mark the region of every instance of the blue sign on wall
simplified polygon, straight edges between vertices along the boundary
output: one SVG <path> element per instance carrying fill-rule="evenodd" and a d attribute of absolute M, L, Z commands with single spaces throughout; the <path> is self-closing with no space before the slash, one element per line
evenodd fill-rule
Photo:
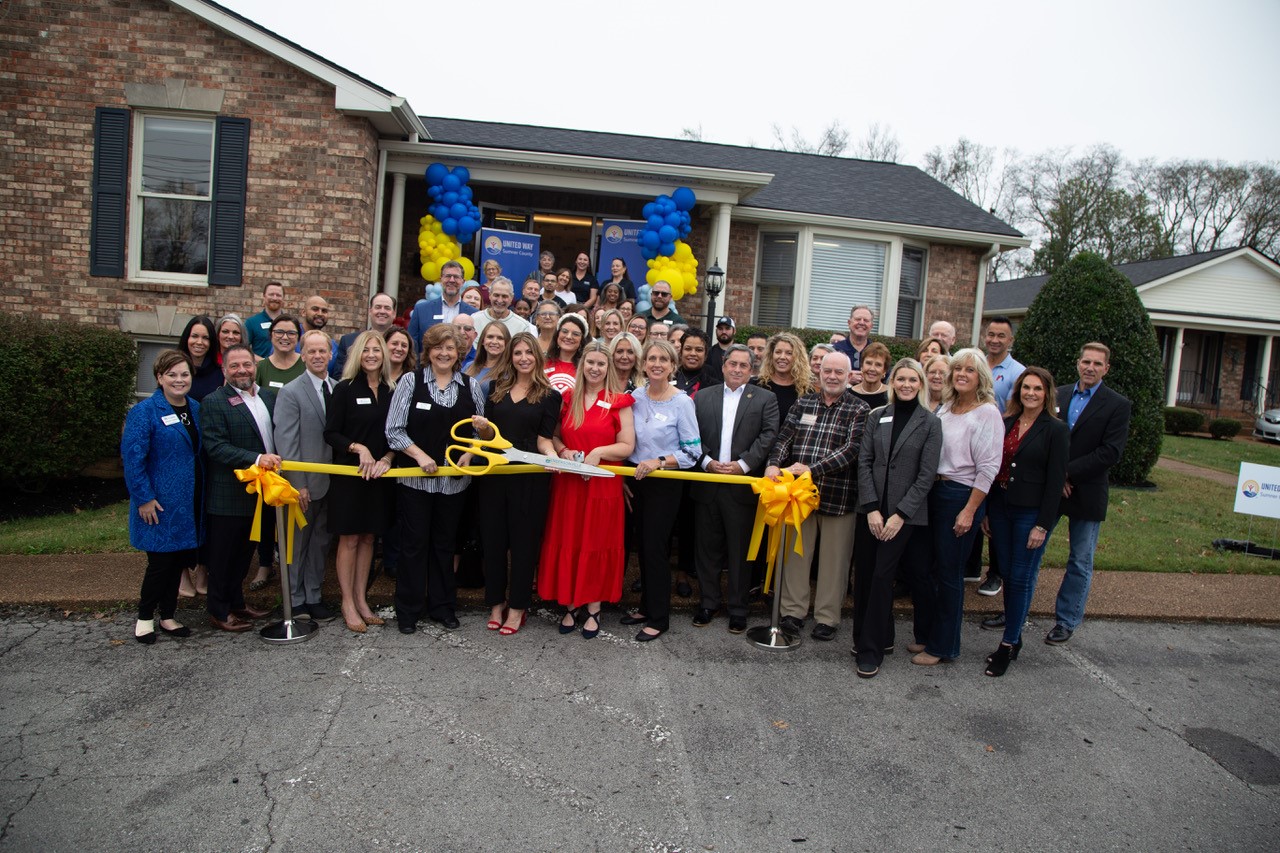
<path fill-rule="evenodd" d="M 629 277 L 637 289 L 646 284 L 645 277 L 648 271 L 647 263 L 641 253 L 639 235 L 648 224 L 643 220 L 603 220 L 597 277 L 602 286 L 612 278 L 611 267 L 612 260 L 618 256 L 626 264 Z"/>
<path fill-rule="evenodd" d="M 481 255 L 477 273 L 483 282 L 483 263 L 489 260 L 496 260 L 501 267 L 503 275 L 512 281 L 515 295 L 519 296 L 524 281 L 529 274 L 537 269 L 540 250 L 540 235 L 489 228 L 483 228 L 481 232 Z"/>

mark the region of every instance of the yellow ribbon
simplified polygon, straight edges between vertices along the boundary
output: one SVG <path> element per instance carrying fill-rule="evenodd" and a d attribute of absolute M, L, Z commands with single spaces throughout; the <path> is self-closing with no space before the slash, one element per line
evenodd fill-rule
<path fill-rule="evenodd" d="M 766 577 L 763 589 L 766 594 L 770 589 L 775 563 L 786 526 L 791 525 L 796 530 L 795 554 L 803 555 L 801 524 L 819 505 L 819 493 L 808 472 L 797 478 L 788 471 L 783 469 L 778 482 L 762 477 L 751 481 L 752 489 L 760 496 L 754 522 L 748 559 L 753 560 L 757 557 L 765 526 L 769 528 Z"/>
<path fill-rule="evenodd" d="M 294 530 L 307 526 L 307 522 L 299 504 L 299 492 L 283 477 L 274 471 L 261 469 L 255 464 L 246 469 L 238 469 L 234 471 L 237 478 L 246 484 L 246 492 L 257 495 L 253 524 L 250 539 L 255 542 L 260 541 L 261 515 L 263 502 L 274 507 L 289 506 L 286 528 L 286 559 L 288 564 L 292 566 Z"/>
<path fill-rule="evenodd" d="M 650 473 L 649 477 L 666 478 L 750 486 L 757 482 L 756 478 L 743 475 L 722 475 L 696 471 L 672 470 L 657 470 Z M 282 461 L 281 470 L 345 476 L 361 476 L 357 466 L 293 461 Z M 470 471 L 454 468 L 445 462 L 434 474 L 427 474 L 419 467 L 392 468 L 385 473 L 383 477 L 456 476 L 460 474 L 477 475 Z M 551 472 L 538 465 L 512 463 L 493 467 L 484 476 L 516 474 L 545 474 Z M 603 465 L 602 468 L 621 476 L 633 476 L 635 467 Z"/>

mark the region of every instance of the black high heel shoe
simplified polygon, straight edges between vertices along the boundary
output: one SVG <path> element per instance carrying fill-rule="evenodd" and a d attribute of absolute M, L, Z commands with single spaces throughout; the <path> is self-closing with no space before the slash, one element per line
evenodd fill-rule
<path fill-rule="evenodd" d="M 569 608 L 564 615 L 571 619 L 571 623 L 566 625 L 563 620 L 563 616 L 558 626 L 559 634 L 566 635 L 573 632 L 577 627 L 577 610 L 573 608 Z"/>
<path fill-rule="evenodd" d="M 1009 657 L 1011 661 L 1015 661 L 1023 645 L 1021 638 L 1016 644 L 1011 647 L 1011 651 Z M 990 664 L 995 657 L 995 653 L 987 656 L 986 663 Z M 1005 646 L 1002 642 L 1001 647 Z"/>
<path fill-rule="evenodd" d="M 174 629 L 170 629 L 166 627 L 161 623 L 157 622 L 157 626 L 161 632 L 167 635 L 179 638 L 186 638 L 191 636 L 192 632 L 189 626 L 183 625 L 179 625 L 179 627 Z"/>
<path fill-rule="evenodd" d="M 997 650 L 991 657 L 985 672 L 986 675 L 992 677 L 999 677 L 1004 675 L 1012 659 L 1016 657 L 1015 647 L 1001 643 Z"/>
<path fill-rule="evenodd" d="M 601 627 L 601 618 L 603 608 L 593 613 L 587 609 L 581 632 L 584 639 L 594 639 L 598 634 Z M 590 631 L 586 626 L 587 620 L 594 620 L 596 624 L 596 628 Z"/>

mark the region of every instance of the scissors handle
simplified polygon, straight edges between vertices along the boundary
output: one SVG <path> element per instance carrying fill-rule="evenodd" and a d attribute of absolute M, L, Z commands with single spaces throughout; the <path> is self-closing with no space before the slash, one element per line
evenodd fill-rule
<path fill-rule="evenodd" d="M 453 444 L 446 447 L 445 454 L 446 463 L 462 475 L 483 475 L 487 473 L 497 464 L 505 464 L 508 460 L 502 455 L 485 450 L 474 444 L 467 446 Z M 486 461 L 483 467 L 476 465 L 460 466 L 457 461 L 463 455 L 469 453 Z"/>
<path fill-rule="evenodd" d="M 489 439 L 459 435 L 458 430 L 471 426 L 471 419 L 467 418 L 459 421 L 453 425 L 450 431 L 450 435 L 456 442 L 473 445 L 475 449 L 470 452 L 478 452 L 481 446 L 486 446 L 501 450 L 511 449 L 513 445 L 502 436 L 496 424 L 490 421 L 489 426 L 494 432 L 493 438 Z"/>

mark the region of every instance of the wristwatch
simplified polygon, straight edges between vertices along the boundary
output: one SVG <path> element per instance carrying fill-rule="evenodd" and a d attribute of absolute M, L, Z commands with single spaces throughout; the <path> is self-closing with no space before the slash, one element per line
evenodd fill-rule
<path fill-rule="evenodd" d="M 665 468 L 665 465 L 667 457 L 663 455 L 659 457 L 659 468 Z"/>

